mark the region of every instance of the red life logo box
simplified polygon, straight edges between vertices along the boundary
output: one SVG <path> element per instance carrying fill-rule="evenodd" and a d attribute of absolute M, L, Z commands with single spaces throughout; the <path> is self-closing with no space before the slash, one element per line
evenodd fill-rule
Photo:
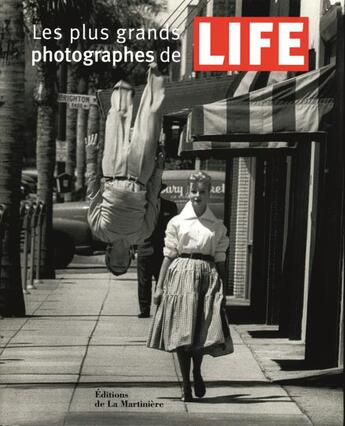
<path fill-rule="evenodd" d="M 309 30 L 307 17 L 196 17 L 193 22 L 194 28 L 194 71 L 308 71 L 309 67 Z"/>

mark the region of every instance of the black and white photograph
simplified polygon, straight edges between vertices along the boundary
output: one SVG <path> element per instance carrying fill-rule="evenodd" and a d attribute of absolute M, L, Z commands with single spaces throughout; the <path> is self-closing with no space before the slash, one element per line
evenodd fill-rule
<path fill-rule="evenodd" d="M 0 426 L 309 426 L 342 426 L 344 422 L 343 362 L 344 356 L 344 0 L 0 0 Z"/>

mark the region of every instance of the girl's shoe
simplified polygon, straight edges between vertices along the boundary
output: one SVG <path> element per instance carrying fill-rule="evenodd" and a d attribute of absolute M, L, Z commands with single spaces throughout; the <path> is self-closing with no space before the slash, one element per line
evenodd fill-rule
<path fill-rule="evenodd" d="M 202 398 L 205 395 L 206 391 L 206 387 L 202 377 L 200 371 L 193 371 L 194 385 L 194 390 L 195 394 L 198 398 Z"/>
<path fill-rule="evenodd" d="M 182 396 L 181 398 L 182 402 L 192 402 L 193 400 L 192 392 L 190 384 L 188 387 L 184 387 L 183 389 Z"/>

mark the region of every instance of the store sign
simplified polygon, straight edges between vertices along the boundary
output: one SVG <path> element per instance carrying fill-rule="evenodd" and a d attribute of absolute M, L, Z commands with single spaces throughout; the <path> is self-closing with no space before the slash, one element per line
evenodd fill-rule
<path fill-rule="evenodd" d="M 96 96 L 92 95 L 67 94 L 63 93 L 59 93 L 58 96 L 58 102 L 61 103 L 67 103 L 68 106 L 73 109 L 83 108 L 84 109 L 88 109 L 93 105 L 98 106 Z"/>
<path fill-rule="evenodd" d="M 194 71 L 309 71 L 309 33 L 307 17 L 195 17 L 194 22 Z"/>
<path fill-rule="evenodd" d="M 176 181 L 170 180 L 167 184 L 167 186 L 161 193 L 163 197 L 172 201 L 187 202 L 189 199 L 189 186 L 188 182 L 181 183 L 181 181 L 176 179 Z M 214 181 L 211 186 L 210 193 L 210 202 L 223 202 L 225 191 L 225 186 L 224 182 L 220 181 Z"/>

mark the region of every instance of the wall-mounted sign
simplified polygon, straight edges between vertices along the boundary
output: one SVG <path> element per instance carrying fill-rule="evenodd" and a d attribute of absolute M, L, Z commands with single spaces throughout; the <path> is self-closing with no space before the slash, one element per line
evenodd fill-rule
<path fill-rule="evenodd" d="M 67 94 L 63 93 L 59 93 L 57 101 L 60 103 L 67 103 L 67 104 L 70 108 L 77 109 L 79 108 L 88 109 L 93 105 L 97 106 L 97 101 L 96 96 L 92 95 Z"/>

